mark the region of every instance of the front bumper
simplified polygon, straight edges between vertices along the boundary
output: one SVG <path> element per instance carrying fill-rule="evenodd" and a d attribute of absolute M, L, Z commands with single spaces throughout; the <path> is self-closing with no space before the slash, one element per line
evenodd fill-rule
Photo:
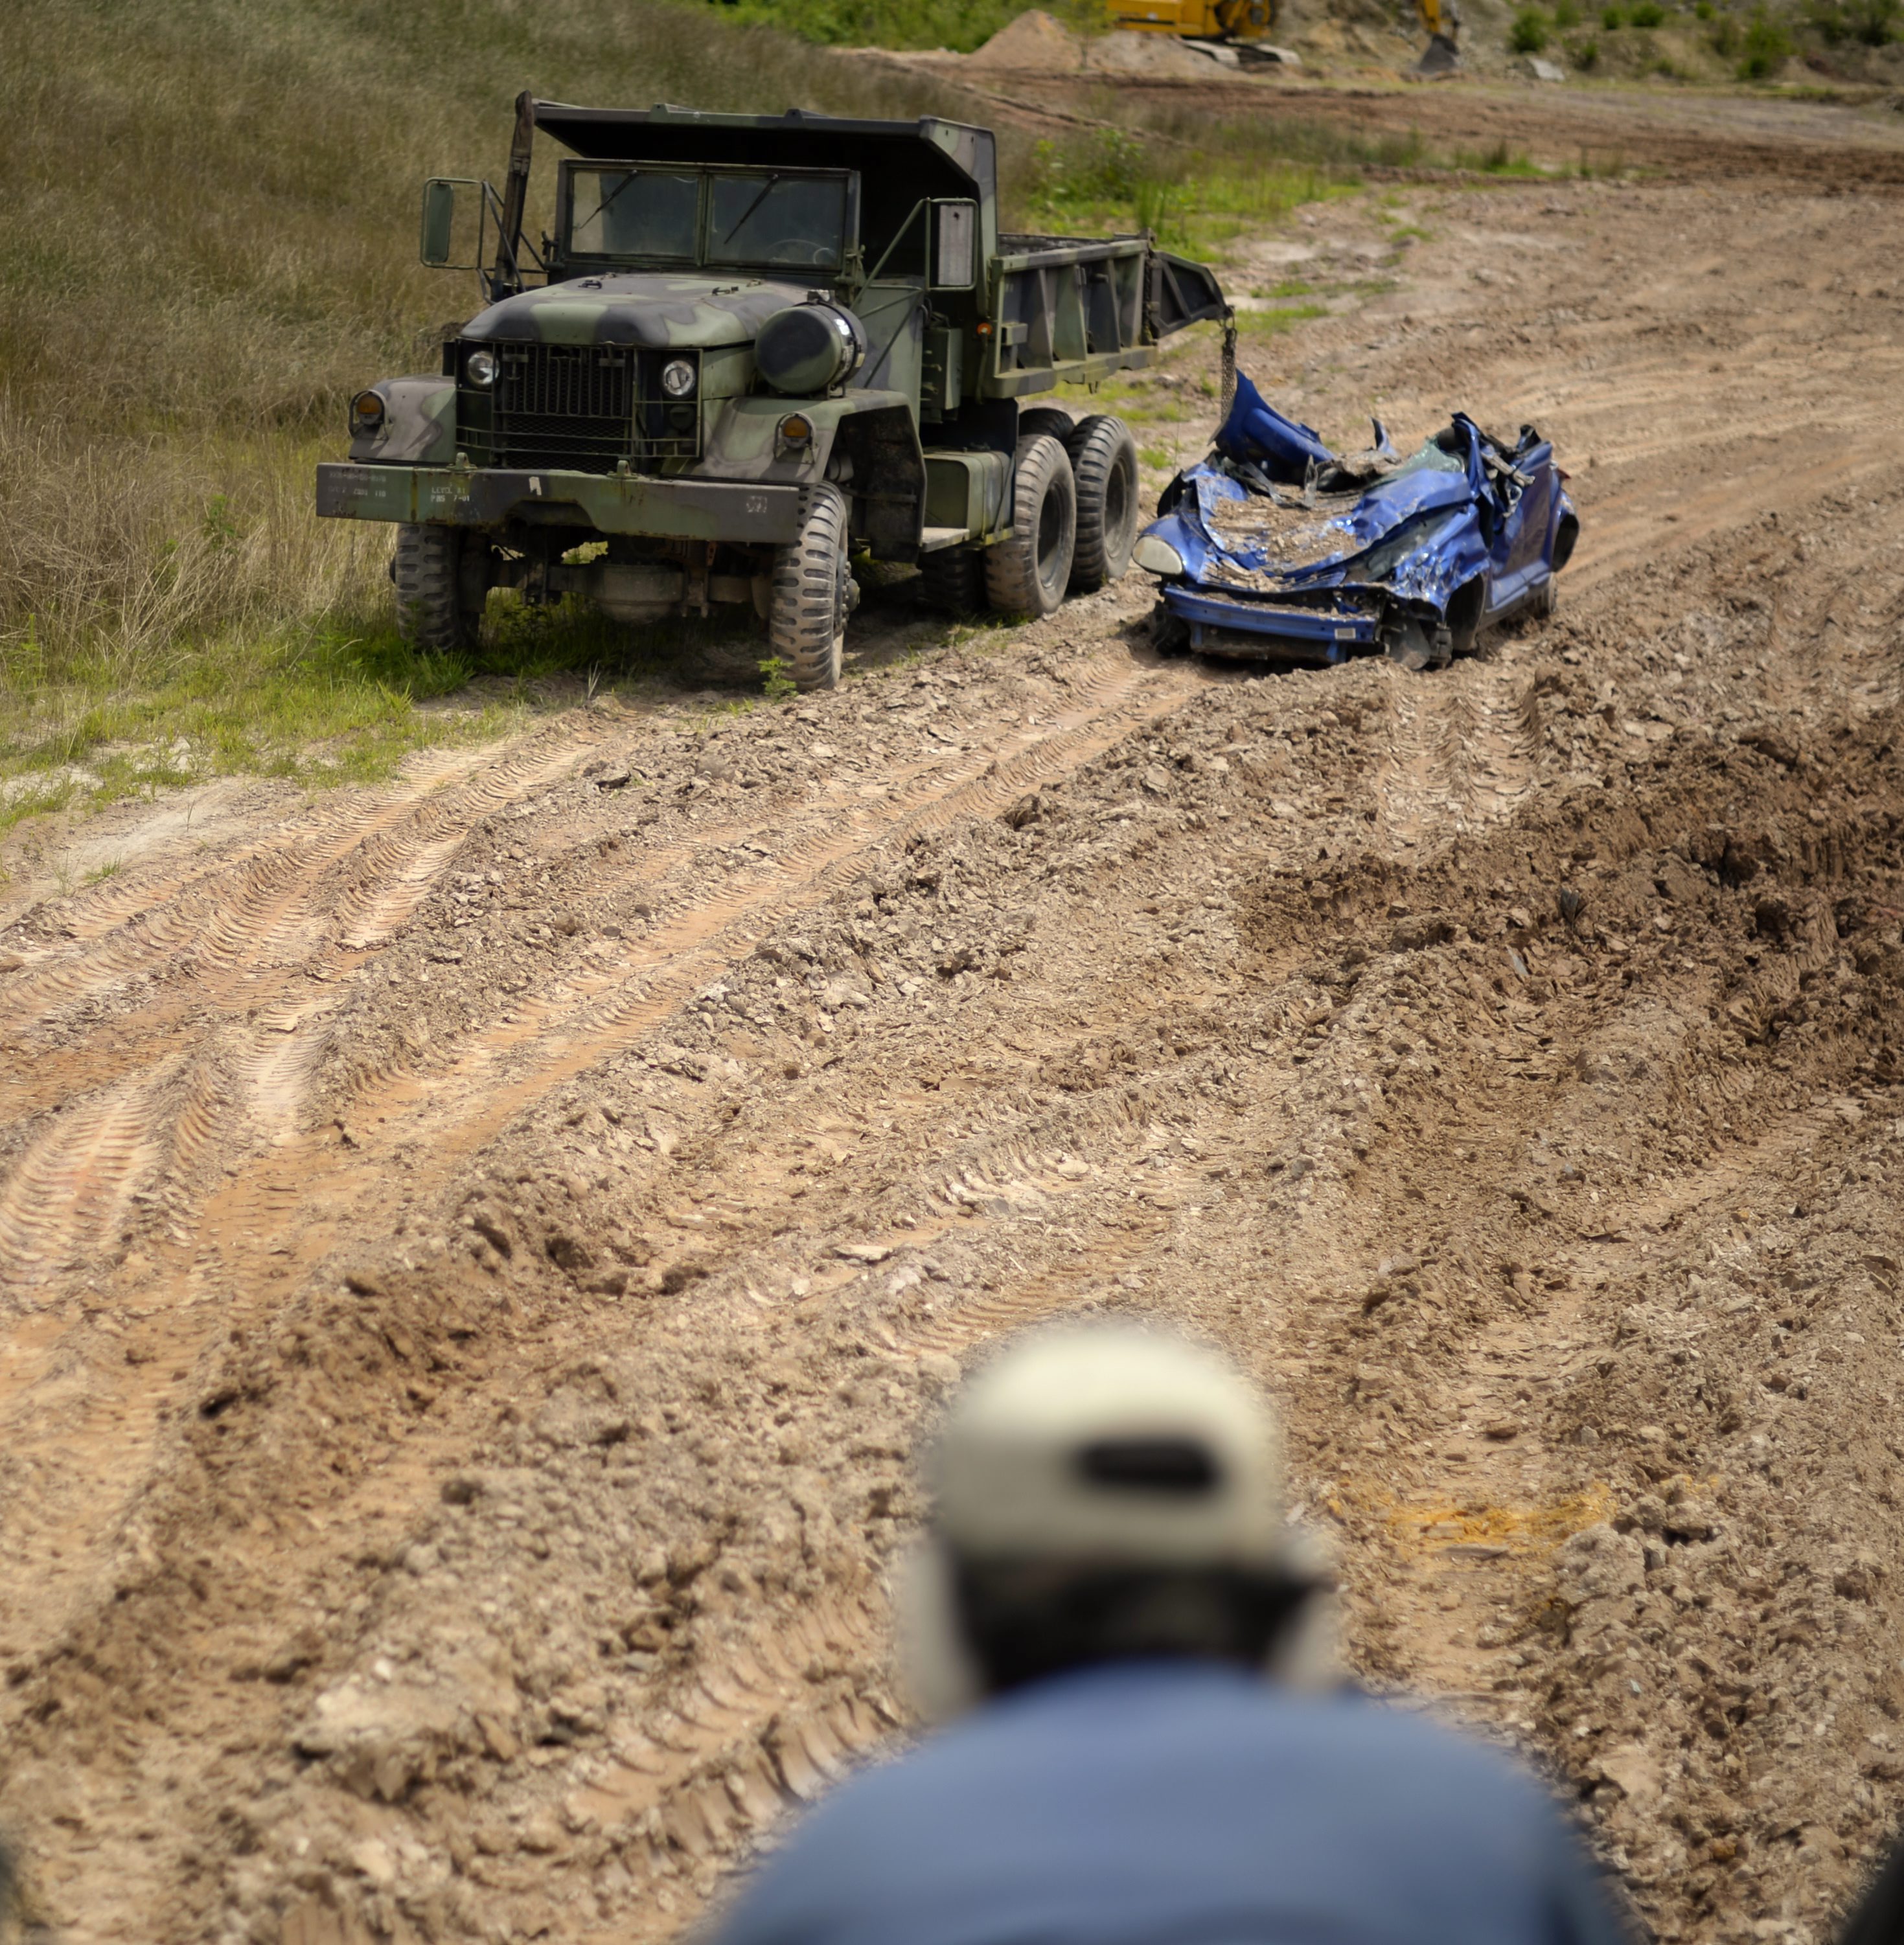
<path fill-rule="evenodd" d="M 600 532 L 783 545 L 798 538 L 804 489 L 798 485 L 623 474 L 325 463 L 317 467 L 316 510 L 319 516 L 499 529 L 514 521 L 558 526 L 586 526 Z"/>
<path fill-rule="evenodd" d="M 1229 598 L 1181 582 L 1165 584 L 1160 591 L 1166 606 L 1190 625 L 1193 646 L 1200 652 L 1220 655 L 1261 655 L 1335 663 L 1358 649 L 1375 646 L 1378 639 L 1378 619 L 1373 612 L 1334 604 L 1315 606 L 1284 606 L 1264 600 Z M 1258 646 L 1225 639 L 1237 633 L 1274 638 Z"/>

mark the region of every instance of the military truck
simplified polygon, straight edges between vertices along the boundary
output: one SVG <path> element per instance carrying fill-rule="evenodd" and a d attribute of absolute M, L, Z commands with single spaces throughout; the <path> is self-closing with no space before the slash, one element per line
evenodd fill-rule
<path fill-rule="evenodd" d="M 1138 526 L 1137 454 L 1121 420 L 1026 405 L 1062 382 L 1094 382 L 1149 362 L 1160 338 L 1227 308 L 1208 270 L 1157 250 L 1147 233 L 1094 240 L 999 233 L 992 132 L 930 116 L 910 122 L 578 107 L 520 96 L 505 185 L 437 177 L 424 186 L 421 254 L 425 264 L 477 271 L 486 307 L 443 342 L 440 372 L 381 380 L 351 399 L 350 462 L 318 467 L 317 513 L 396 525 L 393 577 L 406 637 L 443 652 L 469 643 L 492 588 L 515 587 L 531 603 L 578 596 L 630 622 L 751 604 L 785 671 L 803 689 L 838 681 L 857 557 L 918 565 L 928 598 L 946 609 L 1041 615 L 1125 571 Z M 535 248 L 523 233 L 537 132 L 566 148 L 554 174 L 553 229 Z"/>

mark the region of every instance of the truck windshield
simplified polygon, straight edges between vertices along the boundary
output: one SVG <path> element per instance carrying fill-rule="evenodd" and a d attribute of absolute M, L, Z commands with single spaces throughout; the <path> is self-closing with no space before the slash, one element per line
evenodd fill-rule
<path fill-rule="evenodd" d="M 687 173 L 609 165 L 575 168 L 570 175 L 568 250 L 572 255 L 693 264 L 836 270 L 843 261 L 847 243 L 847 183 L 843 177 L 745 170 Z"/>
<path fill-rule="evenodd" d="M 621 169 L 577 170 L 572 183 L 570 248 L 583 255 L 670 258 L 690 263 L 696 259 L 699 220 L 700 177 L 696 174 Z"/>

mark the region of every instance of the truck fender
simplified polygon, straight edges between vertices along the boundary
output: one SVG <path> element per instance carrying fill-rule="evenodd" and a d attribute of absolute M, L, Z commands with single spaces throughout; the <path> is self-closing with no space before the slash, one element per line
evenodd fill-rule
<path fill-rule="evenodd" d="M 880 560 L 912 561 L 916 558 L 923 526 L 925 473 L 923 451 L 912 415 L 903 403 L 860 409 L 842 418 L 835 436 L 834 452 L 851 466 L 844 482 L 853 510 L 853 532 Z"/>
<path fill-rule="evenodd" d="M 449 464 L 455 454 L 455 387 L 452 378 L 433 375 L 384 379 L 366 388 L 384 402 L 384 418 L 375 432 L 356 433 L 350 443 L 349 459 L 358 464 Z"/>

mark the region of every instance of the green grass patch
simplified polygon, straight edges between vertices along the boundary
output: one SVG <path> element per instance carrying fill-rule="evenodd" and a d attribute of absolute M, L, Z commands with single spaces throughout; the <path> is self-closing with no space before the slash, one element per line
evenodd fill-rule
<path fill-rule="evenodd" d="M 1265 338 L 1283 334 L 1299 323 L 1328 315 L 1328 307 L 1324 304 L 1309 303 L 1270 309 L 1239 310 L 1236 315 L 1239 335 L 1246 338 Z"/>

